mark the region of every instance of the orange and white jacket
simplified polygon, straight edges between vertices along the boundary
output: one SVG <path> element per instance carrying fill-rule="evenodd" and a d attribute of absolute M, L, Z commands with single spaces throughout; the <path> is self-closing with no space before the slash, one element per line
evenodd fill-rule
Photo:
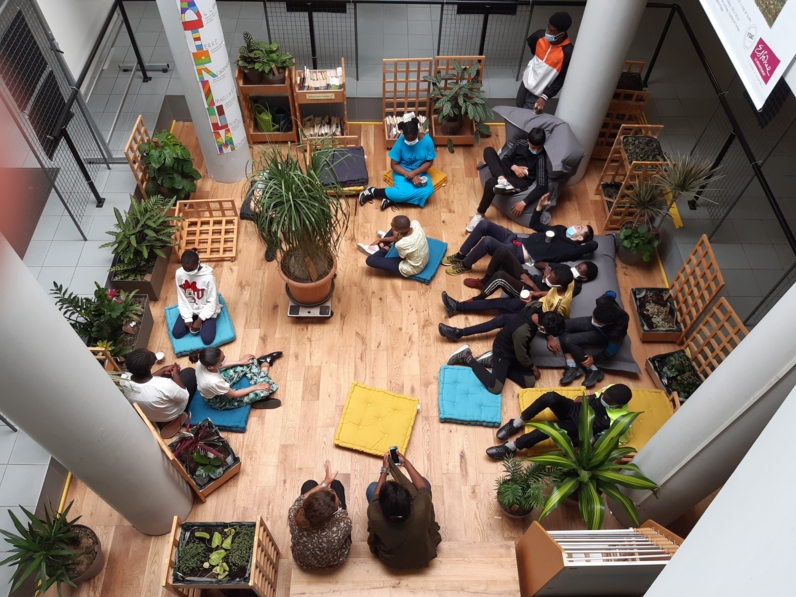
<path fill-rule="evenodd" d="M 564 82 L 574 47 L 568 36 L 562 43 L 554 45 L 545 39 L 545 29 L 539 29 L 526 40 L 533 55 L 523 74 L 523 84 L 530 93 L 546 100 L 558 94 Z"/>

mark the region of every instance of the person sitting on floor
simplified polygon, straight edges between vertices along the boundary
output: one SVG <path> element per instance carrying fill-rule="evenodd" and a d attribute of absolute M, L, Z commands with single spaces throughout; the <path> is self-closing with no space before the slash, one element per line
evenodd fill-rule
<path fill-rule="evenodd" d="M 514 216 L 521 216 L 526 207 L 535 205 L 541 197 L 548 192 L 549 181 L 552 170 L 552 164 L 544 148 L 546 134 L 543 129 L 535 127 L 528 134 L 527 143 L 517 143 L 501 159 L 493 147 L 486 147 L 483 154 L 485 165 L 492 175 L 485 183 L 482 196 L 476 213 L 466 227 L 468 233 L 472 232 L 479 222 L 485 218 L 486 213 L 496 194 L 510 195 L 526 190 L 535 180 L 536 185 L 524 200 L 518 202 L 511 208 Z"/>
<path fill-rule="evenodd" d="M 442 266 L 447 266 L 446 273 L 450 275 L 459 275 L 471 271 L 473 265 L 487 254 L 492 255 L 500 248 L 509 249 L 520 263 L 529 263 L 537 261 L 554 262 L 574 261 L 597 249 L 598 245 L 593 239 L 594 235 L 592 227 L 586 224 L 574 225 L 567 227 L 560 225 L 549 226 L 541 223 L 541 214 L 549 204 L 549 192 L 539 200 L 529 226 L 537 232 L 521 239 L 513 232 L 506 228 L 485 220 L 479 222 L 457 253 L 445 257 L 442 261 Z"/>
<path fill-rule="evenodd" d="M 197 389 L 210 407 L 220 410 L 227 410 L 249 405 L 254 408 L 273 409 L 281 406 L 281 401 L 270 397 L 278 388 L 269 375 L 270 367 L 274 361 L 282 356 L 282 352 L 273 352 L 255 359 L 254 355 L 246 354 L 240 357 L 238 361 L 227 363 L 224 352 L 216 347 L 210 347 L 191 352 L 188 359 L 193 363 L 197 363 Z M 245 377 L 250 381 L 250 387 L 232 390 L 231 386 Z"/>
<path fill-rule="evenodd" d="M 147 419 L 159 426 L 163 438 L 170 438 L 189 422 L 191 416 L 187 411 L 189 400 L 197 389 L 196 372 L 193 368 L 181 369 L 178 364 L 162 367 L 154 372 L 150 370 L 157 360 L 156 354 L 144 348 L 133 351 L 125 357 L 125 366 L 131 377 L 119 381 L 119 388 L 131 404 L 138 404 Z"/>
<path fill-rule="evenodd" d="M 582 386 L 589 388 L 604 378 L 605 374 L 595 365 L 595 361 L 611 359 L 620 349 L 628 330 L 629 316 L 616 301 L 616 292 L 608 291 L 596 300 L 596 305 L 591 317 L 581 317 L 567 320 L 564 333 L 557 342 L 553 337 L 548 338 L 548 349 L 555 354 L 563 351 L 566 362 L 563 376 L 560 380 L 561 385 L 566 385 L 587 373 Z M 584 346 L 604 347 L 601 351 L 593 355 L 586 353 Z"/>
<path fill-rule="evenodd" d="M 396 569 L 415 569 L 428 567 L 430 561 L 437 557 L 436 548 L 441 542 L 440 527 L 436 522 L 430 483 L 420 475 L 404 455 L 398 452 L 399 463 L 409 475 L 409 480 L 392 459 L 388 450 L 384 457 L 378 481 L 370 484 L 366 490 L 368 527 L 368 543 L 371 552 L 386 566 Z M 395 480 L 387 480 L 388 471 Z"/>
<path fill-rule="evenodd" d="M 556 417 L 555 424 L 568 434 L 574 445 L 579 445 L 578 430 L 582 397 L 578 397 L 572 400 L 552 391 L 544 394 L 523 411 L 520 417 L 512 420 L 500 427 L 496 435 L 499 440 L 504 441 L 522 431 L 526 423 L 532 420 L 548 407 Z M 632 390 L 624 384 L 612 384 L 587 397 L 588 402 L 594 412 L 592 427 L 593 434 L 597 436 L 608 430 L 614 420 L 629 412 L 628 405 L 632 397 Z M 513 457 L 517 450 L 526 450 L 549 437 L 541 430 L 535 429 L 529 433 L 525 433 L 514 441 L 509 441 L 501 445 L 491 447 L 486 450 L 488 457 L 497 460 L 502 460 L 507 456 Z"/>
<path fill-rule="evenodd" d="M 396 141 L 389 153 L 393 175 L 393 187 L 381 188 L 369 186 L 359 196 L 359 204 L 363 206 L 374 199 L 381 199 L 381 211 L 398 203 L 407 203 L 423 207 L 428 199 L 435 191 L 427 172 L 431 167 L 436 156 L 434 144 L 430 135 L 419 132 L 419 122 L 416 117 L 408 121 L 399 123 L 398 127 L 403 133 Z"/>
<path fill-rule="evenodd" d="M 360 251 L 367 255 L 366 264 L 374 268 L 399 273 L 405 277 L 416 275 L 423 271 L 429 261 L 429 247 L 427 238 L 419 222 L 415 220 L 411 221 L 405 216 L 396 216 L 391 223 L 391 230 L 369 245 L 362 243 L 357 244 Z M 394 243 L 399 257 L 386 257 L 389 250 L 388 245 Z"/>
<path fill-rule="evenodd" d="M 351 537 L 352 523 L 347 512 L 344 487 L 336 478 L 337 472 L 332 473 L 330 460 L 324 462 L 325 476 L 320 485 L 315 480 L 308 480 L 301 486 L 301 494 L 295 501 L 288 512 L 288 520 L 291 537 L 291 549 L 294 563 L 304 570 L 312 570 L 334 568 L 343 564 L 348 558 L 352 541 Z"/>
<path fill-rule="evenodd" d="M 448 358 L 447 365 L 468 365 L 489 392 L 497 395 L 501 394 L 507 378 L 516 383 L 522 388 L 529 388 L 534 386 L 537 379 L 541 377 L 540 371 L 534 364 L 531 355 L 531 343 L 537 331 L 555 336 L 562 334 L 564 327 L 564 318 L 556 312 L 542 312 L 538 303 L 533 303 L 515 315 L 501 315 L 481 326 L 493 325 L 490 329 L 502 328 L 493 341 L 493 350 L 474 358 L 469 345 L 463 345 Z M 491 374 L 487 368 L 492 368 Z"/>
<path fill-rule="evenodd" d="M 216 319 L 222 308 L 218 298 L 217 285 L 212 268 L 201 263 L 196 248 L 184 251 L 181 257 L 181 266 L 176 273 L 177 296 L 180 315 L 175 322 L 172 331 L 172 335 L 175 339 L 179 339 L 187 335 L 189 331 L 194 334 L 199 334 L 204 344 L 209 345 L 215 340 L 216 330 Z"/>

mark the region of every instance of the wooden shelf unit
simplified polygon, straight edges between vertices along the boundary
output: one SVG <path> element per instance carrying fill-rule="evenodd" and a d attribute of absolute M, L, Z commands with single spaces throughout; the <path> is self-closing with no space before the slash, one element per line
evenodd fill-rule
<path fill-rule="evenodd" d="M 429 103 L 431 84 L 424 80 L 423 76 L 431 76 L 434 63 L 434 58 L 404 58 L 400 59 L 383 59 L 382 114 L 386 145 L 388 149 L 392 148 L 396 140 L 389 137 L 389 129 L 385 121 L 388 116 L 398 117 L 410 112 L 430 118 L 430 108 Z M 428 132 L 431 133 L 430 123 Z"/>
<path fill-rule="evenodd" d="M 445 135 L 442 131 L 442 127 L 430 103 L 431 122 L 430 129 L 435 146 L 442 146 L 447 145 L 449 139 L 456 146 L 470 146 L 475 145 L 475 134 L 474 123 L 468 118 L 464 119 L 458 135 Z M 464 70 L 477 63 L 480 64 L 477 79 L 483 81 L 485 66 L 485 56 L 480 56 L 437 56 L 434 61 L 434 74 L 448 75 L 457 73 L 452 62 L 457 62 Z M 448 90 L 456 84 L 453 80 L 445 80 L 441 86 L 441 90 Z"/>
<path fill-rule="evenodd" d="M 290 66 L 286 71 L 285 83 L 265 85 L 266 84 L 250 85 L 243 82 L 242 70 L 238 68 L 236 72 L 235 79 L 239 97 L 247 140 L 249 144 L 264 143 L 276 143 L 297 142 L 298 136 L 296 119 L 294 90 L 295 68 Z M 286 96 L 292 121 L 292 130 L 284 132 L 273 132 L 269 133 L 258 131 L 252 106 L 252 97 L 267 97 L 270 96 Z"/>
<path fill-rule="evenodd" d="M 592 155 L 592 159 L 606 159 L 609 155 L 619 131 L 623 125 L 634 124 L 639 122 L 651 94 L 647 91 L 628 90 L 617 88 L 614 93 L 596 142 Z M 622 73 L 634 73 L 640 75 L 645 66 L 645 62 L 627 60 Z"/>
<path fill-rule="evenodd" d="M 315 105 L 341 104 L 343 113 L 342 118 L 342 136 L 346 136 L 348 127 L 347 112 L 346 69 L 345 64 L 345 59 L 341 58 L 342 83 L 341 89 L 333 90 L 298 90 L 298 84 L 299 70 L 295 68 L 293 78 L 295 110 L 295 115 L 298 120 L 299 134 L 299 139 L 307 138 L 303 133 L 303 123 L 302 106 Z"/>

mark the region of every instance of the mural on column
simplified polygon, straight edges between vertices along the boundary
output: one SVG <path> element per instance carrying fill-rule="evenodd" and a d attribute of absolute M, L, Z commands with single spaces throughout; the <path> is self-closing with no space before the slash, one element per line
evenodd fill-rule
<path fill-rule="evenodd" d="M 240 108 L 238 103 L 234 75 L 231 68 L 215 0 L 176 0 L 179 6 L 187 43 L 195 64 L 197 78 L 205 100 L 208 115 L 219 154 L 233 152 L 237 146 L 245 145 L 246 141 Z"/>

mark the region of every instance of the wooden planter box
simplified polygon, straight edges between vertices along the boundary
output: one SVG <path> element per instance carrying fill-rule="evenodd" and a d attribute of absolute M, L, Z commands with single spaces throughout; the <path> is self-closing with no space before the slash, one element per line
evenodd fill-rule
<path fill-rule="evenodd" d="M 678 392 L 672 389 L 668 379 L 661 371 L 665 365 L 665 361 L 669 356 L 680 353 L 688 357 L 687 353 L 683 350 L 679 350 L 674 352 L 666 353 L 648 358 L 645 365 L 647 370 L 658 388 L 664 391 L 670 396 L 677 396 L 681 403 L 687 400 L 688 396 L 684 398 L 680 397 Z M 704 381 L 692 364 L 692 372 L 702 382 Z"/>
<path fill-rule="evenodd" d="M 173 247 L 165 247 L 163 251 L 167 257 L 157 257 L 152 272 L 144 280 L 116 280 L 113 278 L 114 272 L 110 271 L 106 286 L 127 292 L 138 291 L 138 295 L 145 295 L 149 297 L 150 301 L 158 301 L 168 269 L 169 262 L 172 252 Z M 112 263 L 112 267 L 117 265 L 119 256 L 115 256 Z"/>
<path fill-rule="evenodd" d="M 640 293 L 647 291 L 659 291 L 665 293 L 669 292 L 669 288 L 631 288 L 631 295 L 634 307 L 633 310 L 639 331 L 640 337 L 643 342 L 678 342 L 683 335 L 683 330 L 678 318 L 676 309 L 671 296 L 667 297 L 667 301 L 675 320 L 675 327 L 661 330 L 650 330 L 645 327 L 642 319 L 638 299 Z"/>
<path fill-rule="evenodd" d="M 431 130 L 433 141 L 436 146 L 442 146 L 447 145 L 449 138 L 455 146 L 471 146 L 475 144 L 475 136 L 474 126 L 472 120 L 468 118 L 464 118 L 459 134 L 455 135 L 444 135 L 442 132 L 442 126 L 439 121 L 438 116 L 434 115 L 431 121 Z"/>
<path fill-rule="evenodd" d="M 138 332 L 134 346 L 134 350 L 141 348 L 147 348 L 153 327 L 154 321 L 150 307 L 150 299 L 146 297 L 146 299 L 141 316 L 141 320 L 138 324 Z"/>
<path fill-rule="evenodd" d="M 276 594 L 278 565 L 281 554 L 270 532 L 259 515 L 255 523 L 249 522 L 214 523 L 208 522 L 185 523 L 175 515 L 171 533 L 162 586 L 173 594 L 182 597 L 198 597 L 203 589 L 223 590 L 228 589 L 248 589 L 259 597 L 272 597 Z M 198 581 L 186 581 L 175 576 L 174 567 L 178 557 L 178 551 L 182 546 L 185 533 L 197 527 L 217 526 L 222 529 L 232 526 L 246 526 L 251 525 L 255 527 L 253 551 L 249 567 L 249 573 L 246 578 L 233 581 L 209 579 Z"/>

